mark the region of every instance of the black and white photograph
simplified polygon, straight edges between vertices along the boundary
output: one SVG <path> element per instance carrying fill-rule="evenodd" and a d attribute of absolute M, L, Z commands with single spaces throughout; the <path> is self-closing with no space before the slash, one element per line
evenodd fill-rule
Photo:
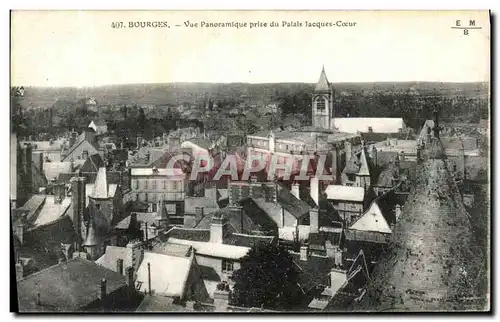
<path fill-rule="evenodd" d="M 228 11 L 11 10 L 10 17 L 10 145 L 9 151 L 11 312 L 21 313 L 125 313 L 130 314 L 153 313 L 270 313 L 390 313 L 487 312 L 491 311 L 491 161 L 490 11 L 316 11 L 312 10 Z"/>

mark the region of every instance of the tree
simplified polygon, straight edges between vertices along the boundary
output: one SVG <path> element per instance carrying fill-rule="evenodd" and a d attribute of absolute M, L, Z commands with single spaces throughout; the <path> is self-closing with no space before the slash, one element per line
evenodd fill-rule
<path fill-rule="evenodd" d="M 265 307 L 273 309 L 289 309 L 301 301 L 301 291 L 298 284 L 299 271 L 290 254 L 281 246 L 260 243 L 254 246 L 241 261 L 241 268 L 234 272 L 232 278 L 235 281 L 234 288 L 233 304 L 238 306 L 251 307 Z"/>

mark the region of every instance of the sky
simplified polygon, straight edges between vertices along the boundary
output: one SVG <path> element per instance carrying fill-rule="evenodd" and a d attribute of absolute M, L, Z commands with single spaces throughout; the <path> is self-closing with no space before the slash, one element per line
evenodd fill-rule
<path fill-rule="evenodd" d="M 389 11 L 269 11 L 265 12 L 249 11 L 41 11 L 13 11 L 11 18 L 11 84 L 15 86 L 96 86 L 112 84 L 188 82 L 237 82 L 260 83 L 283 82 L 316 82 L 323 65 L 331 82 L 390 82 L 413 81 L 462 82 L 489 81 L 489 68 L 490 32 L 488 11 L 409 11 L 405 12 Z M 266 22 L 268 27 L 252 28 L 183 28 L 185 21 L 196 22 Z M 135 21 L 167 22 L 170 28 L 111 28 L 112 22 L 123 22 L 124 27 Z M 354 27 L 305 27 L 305 22 L 356 22 Z M 468 24 L 469 20 L 475 20 L 475 26 L 483 28 L 471 30 L 466 37 L 462 29 L 451 29 L 461 19 L 461 26 Z M 302 27 L 282 27 L 282 22 L 302 22 Z M 271 21 L 277 21 L 280 27 L 269 27 Z"/>

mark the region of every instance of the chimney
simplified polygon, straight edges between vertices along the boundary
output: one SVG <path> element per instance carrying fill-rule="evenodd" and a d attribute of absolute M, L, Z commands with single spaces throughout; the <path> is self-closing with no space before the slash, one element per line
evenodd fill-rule
<path fill-rule="evenodd" d="M 148 264 L 148 294 L 151 295 L 152 293 L 151 276 L 151 269 L 149 261 Z"/>
<path fill-rule="evenodd" d="M 103 300 L 105 299 L 107 294 L 106 285 L 106 279 L 102 278 L 100 282 L 100 299 Z"/>
<path fill-rule="evenodd" d="M 223 215 L 219 213 L 214 215 L 210 226 L 210 242 L 213 243 L 218 243 L 222 244 L 225 233 L 227 228 L 226 226 L 227 220 Z"/>
<path fill-rule="evenodd" d="M 23 165 L 25 170 L 26 178 L 24 178 L 24 185 L 27 193 L 30 194 L 33 192 L 32 173 L 32 146 L 30 143 L 26 144 L 25 145 L 25 149 L 24 153 L 25 155 L 23 159 L 24 161 L 24 165 Z"/>
<path fill-rule="evenodd" d="M 326 256 L 329 258 L 335 258 L 335 247 L 336 247 L 330 240 L 326 240 L 325 242 Z"/>
<path fill-rule="evenodd" d="M 218 312 L 227 312 L 232 293 L 227 282 L 223 282 L 218 284 L 215 291 L 214 292 L 214 299 L 215 311 Z"/>
<path fill-rule="evenodd" d="M 348 141 L 347 140 L 344 144 L 345 150 L 346 159 L 345 157 L 346 164 L 350 159 L 352 155 L 352 143 Z"/>
<path fill-rule="evenodd" d="M 396 222 L 398 221 L 401 215 L 402 209 L 401 210 L 401 205 L 397 204 L 395 207 L 395 212 Z"/>
<path fill-rule="evenodd" d="M 116 271 L 121 275 L 123 275 L 124 271 L 123 273 L 123 259 L 117 259 L 117 267 Z"/>
<path fill-rule="evenodd" d="M 142 137 L 139 133 L 137 136 L 137 149 L 140 149 L 142 146 Z"/>
<path fill-rule="evenodd" d="M 302 245 L 300 248 L 300 261 L 307 261 L 308 259 L 309 248 L 308 245 Z"/>
<path fill-rule="evenodd" d="M 295 183 L 294 182 L 291 186 L 291 192 L 296 198 L 300 200 L 299 184 Z"/>
<path fill-rule="evenodd" d="M 401 151 L 400 155 L 400 159 L 401 161 L 405 161 L 405 152 L 403 151 Z"/>
<path fill-rule="evenodd" d="M 23 261 L 19 261 L 15 266 L 16 272 L 16 281 L 22 280 L 24 277 L 24 268 L 22 262 Z"/>
<path fill-rule="evenodd" d="M 375 165 L 378 165 L 377 160 L 377 152 L 378 152 L 376 147 L 375 146 L 374 144 L 372 147 L 372 159 Z"/>
<path fill-rule="evenodd" d="M 315 176 L 310 179 L 310 195 L 316 204 L 317 205 L 319 206 L 319 179 Z"/>
<path fill-rule="evenodd" d="M 334 261 L 336 265 L 342 267 L 344 266 L 343 261 L 343 255 L 342 251 L 339 246 L 336 246 L 334 252 L 335 250 L 335 256 Z"/>
<path fill-rule="evenodd" d="M 134 282 L 134 268 L 129 266 L 129 267 L 126 268 L 126 282 L 130 290 L 131 290 L 135 289 Z"/>
<path fill-rule="evenodd" d="M 318 208 L 310 208 L 309 212 L 310 220 L 310 233 L 318 233 L 319 231 L 319 212 Z"/>
<path fill-rule="evenodd" d="M 73 224 L 74 229 L 78 240 L 74 248 L 75 253 L 80 251 L 80 246 L 83 240 L 81 233 L 82 231 L 82 224 L 84 213 L 86 206 L 86 192 L 85 177 L 74 177 L 70 179 L 72 194 L 71 196 L 72 200 L 72 213 L 70 214 Z"/>
<path fill-rule="evenodd" d="M 126 255 L 127 257 L 125 261 L 130 264 L 135 270 L 141 262 L 143 257 L 143 252 L 142 245 L 141 241 L 137 240 L 136 241 L 132 241 L 127 244 L 126 247 L 127 248 Z"/>

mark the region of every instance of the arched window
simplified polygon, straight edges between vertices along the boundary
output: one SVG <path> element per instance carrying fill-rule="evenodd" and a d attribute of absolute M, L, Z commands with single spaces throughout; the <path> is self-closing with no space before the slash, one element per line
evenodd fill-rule
<path fill-rule="evenodd" d="M 326 107 L 325 100 L 323 97 L 318 97 L 316 100 L 316 104 L 317 110 L 325 110 Z"/>

